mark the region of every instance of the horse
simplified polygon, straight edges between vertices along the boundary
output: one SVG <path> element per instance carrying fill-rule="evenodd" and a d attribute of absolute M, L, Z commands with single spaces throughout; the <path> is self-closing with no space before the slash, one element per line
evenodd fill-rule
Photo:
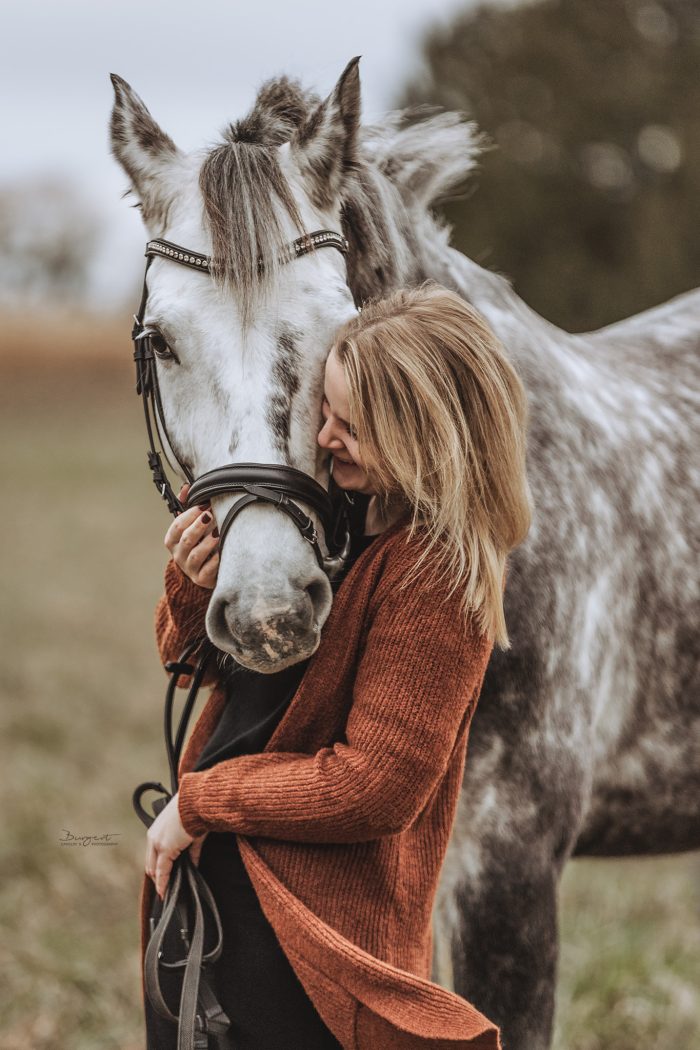
<path fill-rule="evenodd" d="M 512 647 L 493 652 L 471 729 L 459 808 L 433 909 L 433 979 L 468 999 L 501 1026 L 505 1050 L 544 1050 L 551 1045 L 557 973 L 557 884 L 569 857 L 666 854 L 700 847 L 697 654 L 698 592 L 698 376 L 700 289 L 600 330 L 573 335 L 546 321 L 517 296 L 508 277 L 482 267 L 450 246 L 450 228 L 430 210 L 433 203 L 473 174 L 488 138 L 460 112 L 396 111 L 371 125 L 361 124 L 358 59 L 351 60 L 326 98 L 284 74 L 264 82 L 248 115 L 228 125 L 214 147 L 183 154 L 126 82 L 114 76 L 111 149 L 132 183 L 148 233 L 213 257 L 214 280 L 156 257 L 150 270 L 147 319 L 176 351 L 180 362 L 157 361 L 170 442 L 194 476 L 234 459 L 288 464 L 328 485 L 328 463 L 317 446 L 324 360 L 335 330 L 367 300 L 431 278 L 467 299 L 488 320 L 525 384 L 530 406 L 526 466 L 533 499 L 533 523 L 528 537 L 511 555 L 504 603 Z M 331 601 L 329 584 L 292 521 L 257 503 L 235 519 L 205 623 L 213 644 L 249 667 L 269 672 L 313 653 Z M 348 253 L 312 252 L 284 267 L 273 264 L 283 244 L 319 226 L 347 237 Z M 233 497 L 224 494 L 211 502 L 220 522 Z"/>

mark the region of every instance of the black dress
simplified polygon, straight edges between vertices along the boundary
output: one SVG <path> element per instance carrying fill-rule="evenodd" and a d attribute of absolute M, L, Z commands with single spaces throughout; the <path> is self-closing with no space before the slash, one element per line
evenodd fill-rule
<path fill-rule="evenodd" d="M 293 970 L 261 908 L 239 852 L 235 833 L 209 832 L 204 842 L 198 866 L 217 903 L 223 930 L 223 950 L 213 972 L 212 987 L 231 1024 L 225 1037 L 209 1037 L 212 1050 L 343 1050 L 323 1021 Z M 262 674 L 237 666 L 226 683 L 227 699 L 217 725 L 201 753 L 194 770 L 205 769 L 226 758 L 261 752 L 281 719 L 299 685 L 309 661 L 305 661 L 274 674 Z M 177 1050 L 177 1025 L 158 1015 L 147 1000 L 145 1006 L 148 1050 Z M 375 537 L 363 535 L 368 497 L 356 493 L 350 512 L 352 547 L 345 573 Z M 177 1015 L 183 970 L 159 969 L 162 993 L 171 1011 Z M 164 958 L 180 958 L 184 950 L 172 922 L 163 942 Z M 157 923 L 163 905 L 156 894 L 151 915 Z M 332 580 L 333 592 L 337 590 L 342 577 Z"/>

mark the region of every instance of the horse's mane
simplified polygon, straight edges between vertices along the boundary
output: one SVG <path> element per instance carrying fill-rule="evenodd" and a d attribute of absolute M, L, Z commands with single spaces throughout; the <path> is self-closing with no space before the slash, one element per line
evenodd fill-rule
<path fill-rule="evenodd" d="M 429 208 L 436 198 L 464 180 L 489 141 L 458 113 L 426 114 L 425 107 L 387 114 L 380 123 L 360 129 L 358 156 L 343 181 L 342 229 L 350 244 L 347 276 L 357 303 L 412 279 L 421 280 L 419 261 L 422 242 L 441 231 Z M 278 160 L 276 149 L 304 127 L 320 102 L 319 96 L 285 75 L 264 82 L 248 115 L 226 127 L 222 142 L 208 151 L 200 171 L 199 181 L 212 240 L 214 277 L 235 290 L 244 316 L 250 319 L 252 304 L 273 285 L 277 260 L 287 239 L 278 218 L 280 206 L 301 234 L 305 232 L 294 199 Z"/>

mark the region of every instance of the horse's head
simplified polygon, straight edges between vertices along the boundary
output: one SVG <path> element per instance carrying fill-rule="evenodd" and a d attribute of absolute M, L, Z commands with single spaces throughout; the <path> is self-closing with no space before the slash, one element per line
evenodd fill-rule
<path fill-rule="evenodd" d="M 214 277 L 154 257 L 148 273 L 148 295 L 143 321 L 158 328 L 177 359 L 155 361 L 165 420 L 176 458 L 195 477 L 231 462 L 273 463 L 297 468 L 327 486 L 328 456 L 318 447 L 324 362 L 335 332 L 355 311 L 355 304 L 432 276 L 452 288 L 454 277 L 446 229 L 434 221 L 429 204 L 463 182 L 486 142 L 474 126 L 458 114 L 443 113 L 406 121 L 402 113 L 388 114 L 377 124 L 359 129 L 359 61 L 352 60 L 325 102 L 284 75 L 264 83 L 248 116 L 227 127 L 222 143 L 207 151 L 185 155 L 157 125 L 140 99 L 122 79 L 113 77 L 116 99 L 112 117 L 112 148 L 139 199 L 147 232 L 212 258 Z M 218 580 L 206 619 L 211 641 L 250 668 L 270 672 L 297 662 L 315 651 L 331 602 L 331 587 L 312 549 L 289 517 L 270 505 L 247 505 L 235 519 L 223 547 Z M 343 233 L 350 244 L 347 259 L 331 249 L 307 254 L 287 265 L 276 265 L 281 249 L 302 234 L 323 228 Z M 238 496 L 215 496 L 212 507 L 220 526 Z M 299 504 L 318 523 L 312 507 Z"/>
<path fill-rule="evenodd" d="M 214 278 L 159 257 L 152 260 L 143 322 L 158 329 L 175 357 L 160 356 L 155 365 L 168 435 L 175 457 L 195 477 L 225 464 L 240 462 L 282 464 L 305 472 L 328 487 L 328 455 L 318 447 L 324 362 L 336 329 L 357 310 L 347 282 L 345 261 L 339 251 L 314 251 L 285 265 L 277 264 L 284 247 L 303 233 L 323 228 L 341 232 L 342 183 L 354 165 L 359 117 L 359 80 L 357 60 L 352 61 L 325 102 L 282 77 L 262 88 L 251 116 L 227 128 L 223 143 L 208 151 L 184 154 L 153 119 L 141 100 L 123 80 L 114 76 L 115 102 L 111 121 L 112 150 L 132 182 L 149 236 L 177 243 L 212 258 Z M 264 672 L 277 671 L 314 653 L 331 604 L 331 587 L 310 546 L 289 517 L 267 503 L 247 506 L 234 520 L 222 551 L 217 584 L 207 613 L 207 631 L 214 644 L 245 666 Z M 239 496 L 224 494 L 211 499 L 218 525 Z M 317 521 L 311 506 L 299 504 Z"/>

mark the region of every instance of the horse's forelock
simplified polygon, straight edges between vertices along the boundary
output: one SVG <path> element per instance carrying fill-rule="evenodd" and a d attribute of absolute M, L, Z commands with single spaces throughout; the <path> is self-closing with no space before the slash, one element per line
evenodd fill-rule
<path fill-rule="evenodd" d="M 283 76 L 266 81 L 259 90 L 253 108 L 246 116 L 230 124 L 223 133 L 223 142 L 208 153 L 200 171 L 199 183 L 212 240 L 213 273 L 216 279 L 236 291 L 244 325 L 252 319 L 253 305 L 272 285 L 277 268 L 277 260 L 286 242 L 280 219 L 280 206 L 301 234 L 303 226 L 296 202 L 278 162 L 277 148 L 288 140 L 319 100 L 313 92 L 303 89 L 298 81 Z M 258 260 L 265 260 L 264 270 L 259 269 Z"/>
<path fill-rule="evenodd" d="M 244 326 L 252 319 L 252 305 L 272 286 L 278 265 L 278 260 L 287 239 L 280 221 L 279 206 L 288 214 L 301 235 L 303 226 L 296 202 L 280 167 L 275 148 L 246 142 L 228 142 L 216 147 L 207 155 L 200 171 L 199 183 L 212 240 L 212 272 L 216 280 L 236 291 Z M 264 268 L 258 268 L 258 260 L 264 260 Z"/>

